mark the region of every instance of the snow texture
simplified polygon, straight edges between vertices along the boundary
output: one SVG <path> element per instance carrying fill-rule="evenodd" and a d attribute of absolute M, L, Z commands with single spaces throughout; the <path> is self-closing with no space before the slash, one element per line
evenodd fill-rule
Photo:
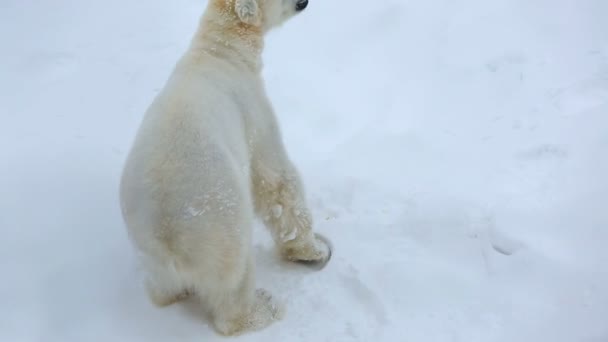
<path fill-rule="evenodd" d="M 260 226 L 254 227 L 258 283 L 286 302 L 286 317 L 266 330 L 238 337 L 242 341 L 498 341 L 607 342 L 608 338 L 608 76 L 608 0 L 366 0 L 311 1 L 308 10 L 268 36 L 264 74 L 290 154 L 303 176 L 318 231 L 333 240 L 333 260 L 320 272 L 278 261 L 268 233 Z M 197 0 L 147 1 L 1 0 L 0 5 L 0 233 L 0 341 L 132 341 L 221 341 L 196 306 L 188 302 L 161 309 L 152 307 L 143 290 L 139 270 L 120 215 L 117 189 L 122 166 L 142 115 L 189 42 L 206 3 Z"/>

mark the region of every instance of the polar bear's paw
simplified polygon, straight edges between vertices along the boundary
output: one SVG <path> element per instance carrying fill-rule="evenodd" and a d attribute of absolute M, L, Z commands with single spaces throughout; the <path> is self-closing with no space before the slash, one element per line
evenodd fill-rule
<path fill-rule="evenodd" d="M 255 299 L 251 314 L 248 323 L 249 330 L 257 330 L 265 327 L 275 321 L 282 319 L 284 315 L 284 309 L 283 304 L 274 299 L 271 293 L 263 289 L 257 289 L 255 295 Z"/>
<path fill-rule="evenodd" d="M 281 253 L 282 257 L 290 261 L 304 264 L 316 269 L 321 269 L 325 267 L 331 258 L 332 254 L 332 248 L 331 243 L 325 236 L 315 233 L 314 238 L 307 241 L 293 241 L 293 243 L 289 242 L 283 245 L 281 249 Z"/>
<path fill-rule="evenodd" d="M 181 289 L 183 290 L 176 290 L 171 288 L 171 286 L 159 286 L 159 283 L 153 281 L 148 277 L 145 281 L 145 287 L 147 291 L 148 295 L 150 299 L 156 306 L 163 307 L 168 306 L 177 302 L 184 300 L 188 298 L 192 295 L 192 291 Z"/>
<path fill-rule="evenodd" d="M 240 315 L 235 318 L 226 320 L 219 319 L 214 322 L 217 330 L 222 334 L 228 336 L 235 336 L 250 331 L 255 331 L 260 330 L 283 318 L 284 314 L 284 309 L 283 305 L 273 298 L 269 292 L 263 289 L 257 289 L 255 293 L 255 297 L 252 305 L 249 311 L 245 314 Z"/>
<path fill-rule="evenodd" d="M 168 306 L 181 301 L 188 299 L 191 295 L 190 291 L 185 291 L 178 293 L 173 294 L 158 292 L 153 291 L 155 290 L 148 290 L 149 297 L 154 304 L 159 307 L 163 307 Z"/>

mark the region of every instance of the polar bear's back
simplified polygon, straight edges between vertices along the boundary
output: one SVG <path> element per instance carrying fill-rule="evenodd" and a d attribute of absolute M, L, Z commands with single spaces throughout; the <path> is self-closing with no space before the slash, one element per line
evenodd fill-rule
<path fill-rule="evenodd" d="M 212 82 L 214 74 L 210 74 L 209 82 L 200 82 L 200 76 L 176 73 L 158 96 L 146 114 L 125 168 L 121 189 L 123 211 L 130 234 L 141 250 L 163 260 L 174 258 L 182 264 L 200 255 L 209 255 L 200 249 L 219 248 L 222 241 L 239 241 L 238 245 L 247 246 L 249 233 L 235 231 L 251 219 L 253 212 L 250 199 L 249 155 L 242 109 L 234 98 L 234 90 Z M 235 248 L 234 253 L 242 253 L 241 248 Z M 218 264 L 218 260 L 210 261 L 212 266 Z"/>

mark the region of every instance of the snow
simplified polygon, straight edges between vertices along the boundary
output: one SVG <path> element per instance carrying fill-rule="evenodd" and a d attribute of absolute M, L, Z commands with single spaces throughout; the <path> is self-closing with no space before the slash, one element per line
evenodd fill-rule
<path fill-rule="evenodd" d="M 286 302 L 286 318 L 267 329 L 237 338 L 243 341 L 497 341 L 608 342 L 608 209 L 608 25 L 606 0 L 388 0 L 352 1 L 312 1 L 307 11 L 267 37 L 264 76 L 280 120 L 288 150 L 303 176 L 318 231 L 328 236 L 334 245 L 333 260 L 320 272 L 278 261 L 268 233 L 259 225 L 255 227 L 258 284 Z M 1 341 L 221 341 L 192 302 L 157 310 L 146 298 L 140 280 L 141 276 L 120 215 L 117 190 L 122 164 L 143 113 L 188 44 L 205 3 L 197 0 L 145 1 L 3 0 L 0 4 L 0 190 Z"/>

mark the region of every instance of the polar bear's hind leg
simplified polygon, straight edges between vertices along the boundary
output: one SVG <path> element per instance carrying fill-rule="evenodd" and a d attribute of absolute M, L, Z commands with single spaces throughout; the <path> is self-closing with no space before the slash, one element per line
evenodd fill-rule
<path fill-rule="evenodd" d="M 264 328 L 283 317 L 284 310 L 282 304 L 278 302 L 265 290 L 261 289 L 253 290 L 254 286 L 254 273 L 253 260 L 250 258 L 243 276 L 234 287 L 227 283 L 222 287 L 213 287 L 203 295 L 211 312 L 214 327 L 220 333 L 227 336 L 238 335 L 247 331 L 256 331 Z"/>

